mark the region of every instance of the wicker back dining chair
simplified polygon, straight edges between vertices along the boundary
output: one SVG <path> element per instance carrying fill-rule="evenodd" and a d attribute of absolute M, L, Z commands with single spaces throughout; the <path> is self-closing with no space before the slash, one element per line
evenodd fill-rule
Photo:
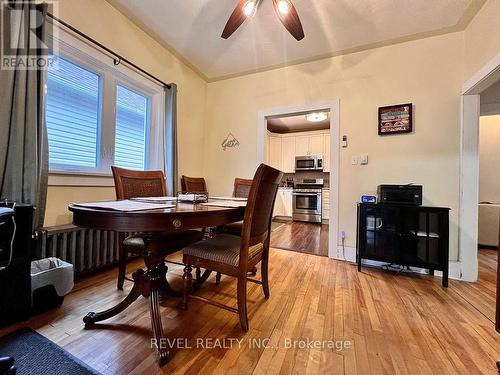
<path fill-rule="evenodd" d="M 255 282 L 262 285 L 265 297 L 269 299 L 268 267 L 272 212 L 279 184 L 284 173 L 261 163 L 255 174 L 246 206 L 241 237 L 228 234 L 221 234 L 211 239 L 192 244 L 183 249 L 184 275 L 184 293 L 182 307 L 186 310 L 189 298 L 195 298 L 238 314 L 241 327 L 244 331 L 248 331 L 247 300 L 247 281 Z M 237 278 L 237 308 L 232 307 L 194 295 L 190 295 L 192 288 L 192 266 L 207 268 Z M 248 279 L 247 273 L 261 261 L 261 280 Z"/>
<path fill-rule="evenodd" d="M 248 198 L 253 181 L 252 179 L 235 178 L 234 183 L 233 193 L 233 197 L 240 198 Z"/>
<path fill-rule="evenodd" d="M 199 193 L 204 193 L 208 192 L 206 183 L 204 178 L 200 177 L 192 177 L 184 176 L 184 174 L 181 178 L 181 186 L 182 192 Z"/>
<path fill-rule="evenodd" d="M 172 233 L 157 233 L 151 234 L 145 233 L 129 236 L 125 238 L 124 234 L 120 232 L 118 243 L 119 248 L 118 271 L 118 279 L 117 288 L 122 290 L 125 279 L 127 258 L 128 253 L 141 254 L 147 251 L 153 251 L 158 252 L 165 256 L 177 251 L 189 244 L 203 239 L 203 233 L 199 231 L 191 230 Z M 163 172 L 159 170 L 155 171 L 144 171 L 130 170 L 113 166 L 111 166 L 115 183 L 116 199 L 120 200 L 141 197 L 157 197 L 166 195 L 166 181 Z"/>
<path fill-rule="evenodd" d="M 235 178 L 234 183 L 233 193 L 233 197 L 238 198 L 248 198 L 253 181 L 252 179 Z M 241 236 L 243 225 L 243 221 L 238 221 L 240 222 L 231 223 L 224 226 L 223 231 L 230 234 Z"/>

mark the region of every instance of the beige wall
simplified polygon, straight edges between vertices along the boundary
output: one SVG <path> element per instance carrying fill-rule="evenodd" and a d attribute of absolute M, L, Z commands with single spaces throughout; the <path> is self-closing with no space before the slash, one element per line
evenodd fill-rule
<path fill-rule="evenodd" d="M 480 173 L 479 196 L 479 202 L 485 202 L 500 203 L 500 180 L 499 176 L 500 166 L 500 115 L 494 116 L 483 116 L 480 120 Z"/>
<path fill-rule="evenodd" d="M 341 149 L 339 177 L 340 181 L 340 230 L 347 229 L 347 246 L 355 246 L 356 203 L 363 193 L 374 193 L 379 183 L 420 183 L 424 185 L 425 204 L 451 207 L 451 259 L 457 258 L 457 223 L 459 188 L 460 92 L 463 82 L 463 33 L 454 33 L 352 54 L 208 84 L 204 158 L 204 174 L 208 179 L 210 193 L 230 194 L 234 176 L 247 177 L 253 175 L 257 162 L 257 117 L 260 109 L 306 104 L 340 98 L 340 134 L 349 136 L 349 148 Z M 414 102 L 415 130 L 413 134 L 384 137 L 377 136 L 377 108 L 382 105 Z M 242 143 L 239 148 L 223 151 L 220 144 L 230 131 Z M 351 166 L 351 155 L 369 154 L 370 162 L 367 166 Z"/>
<path fill-rule="evenodd" d="M 206 97 L 206 82 L 198 75 L 140 29 L 104 0 L 65 0 L 59 2 L 59 17 L 73 26 L 124 56 L 147 71 L 157 76 L 166 82 L 175 82 L 178 86 L 178 120 L 179 142 L 179 174 L 201 175 L 202 171 L 202 157 L 205 101 Z M 71 216 L 67 210 L 67 204 L 72 201 L 80 201 L 113 198 L 114 192 L 113 188 L 97 187 L 65 187 L 49 186 L 45 226 L 71 222 Z"/>
<path fill-rule="evenodd" d="M 500 51 L 500 0 L 488 0 L 473 19 L 464 32 L 465 50 L 465 80 L 469 79 L 489 61 L 497 55 Z"/>
<path fill-rule="evenodd" d="M 44 225 L 47 226 L 57 225 L 70 223 L 72 220 L 72 216 L 67 208 L 69 202 L 77 202 L 98 200 L 113 199 L 115 196 L 114 187 L 90 187 L 52 186 L 48 188 L 47 202 L 47 206 Z"/>
<path fill-rule="evenodd" d="M 230 194 L 234 176 L 251 177 L 257 164 L 257 112 L 262 109 L 304 104 L 340 98 L 340 135 L 349 135 L 350 147 L 340 151 L 340 229 L 347 229 L 347 246 L 354 246 L 355 220 L 355 204 L 362 193 L 374 193 L 378 183 L 422 182 L 427 204 L 451 207 L 451 260 L 457 257 L 459 162 L 460 93 L 463 83 L 500 51 L 500 0 L 488 0 L 465 31 L 405 43 L 207 84 L 199 76 L 133 24 L 106 2 L 101 0 L 65 0 L 60 2 L 60 17 L 166 81 L 176 82 L 179 87 L 179 129 L 180 173 L 207 176 L 210 192 L 217 194 Z M 68 201 L 105 199 L 115 196 L 110 187 L 49 187 L 46 225 L 66 223 L 71 220 L 66 208 Z M 415 130 L 413 134 L 381 138 L 376 133 L 377 106 L 413 101 L 415 116 Z M 222 151 L 220 144 L 230 131 L 242 143 L 239 148 Z M 371 160 L 368 166 L 350 166 L 350 156 L 368 152 Z"/>

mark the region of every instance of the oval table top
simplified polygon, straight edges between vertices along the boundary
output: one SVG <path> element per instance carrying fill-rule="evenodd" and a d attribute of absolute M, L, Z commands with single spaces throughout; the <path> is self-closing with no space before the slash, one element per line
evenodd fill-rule
<path fill-rule="evenodd" d="M 224 225 L 230 223 L 239 221 L 244 219 L 245 207 L 221 207 L 198 204 L 179 202 L 170 202 L 176 207 L 148 210 L 127 212 L 97 208 L 82 207 L 75 204 L 71 204 L 67 207 L 73 214 L 73 224 L 80 227 L 94 229 L 107 230 L 121 232 L 166 232 Z"/>

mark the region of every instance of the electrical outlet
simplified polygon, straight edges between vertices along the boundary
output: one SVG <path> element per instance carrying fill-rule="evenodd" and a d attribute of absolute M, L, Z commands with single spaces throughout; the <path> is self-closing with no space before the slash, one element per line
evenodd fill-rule
<path fill-rule="evenodd" d="M 354 155 L 356 156 L 352 156 L 351 160 L 351 164 L 354 165 L 358 165 L 359 160 L 358 156 Z"/>

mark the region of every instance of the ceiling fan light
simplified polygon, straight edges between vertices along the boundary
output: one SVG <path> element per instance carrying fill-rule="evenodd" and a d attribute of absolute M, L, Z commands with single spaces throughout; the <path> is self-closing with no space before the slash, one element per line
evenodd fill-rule
<path fill-rule="evenodd" d="M 243 9 L 245 16 L 249 17 L 249 16 L 253 15 L 254 12 L 256 8 L 256 2 L 254 1 L 248 1 L 245 5 Z"/>
<path fill-rule="evenodd" d="M 290 5 L 287 0 L 280 0 L 278 3 L 278 9 L 281 14 L 284 15 L 288 14 L 288 13 L 290 9 Z"/>
<path fill-rule="evenodd" d="M 325 120 L 328 119 L 328 113 L 326 112 L 314 112 L 305 115 L 306 120 L 310 122 L 320 122 Z"/>

